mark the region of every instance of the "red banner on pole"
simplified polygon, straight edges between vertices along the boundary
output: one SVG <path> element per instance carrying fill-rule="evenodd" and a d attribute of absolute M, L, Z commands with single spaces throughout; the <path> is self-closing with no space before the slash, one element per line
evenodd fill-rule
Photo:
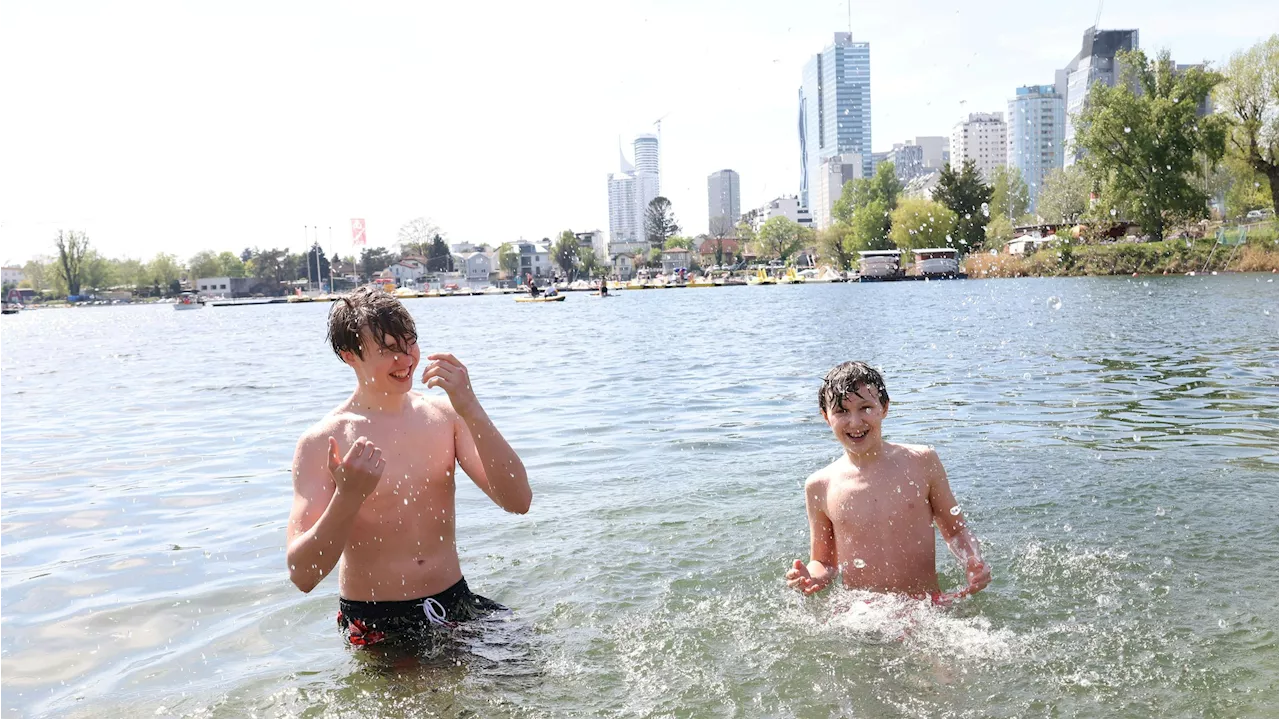
<path fill-rule="evenodd" d="M 365 223 L 364 219 L 351 219 L 352 245 L 366 245 Z"/>

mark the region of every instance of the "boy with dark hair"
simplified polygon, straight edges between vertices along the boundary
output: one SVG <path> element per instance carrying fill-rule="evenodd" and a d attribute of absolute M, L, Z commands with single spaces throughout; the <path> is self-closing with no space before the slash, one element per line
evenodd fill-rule
<path fill-rule="evenodd" d="M 810 562 L 796 560 L 785 576 L 789 586 L 807 595 L 822 590 L 841 573 L 845 588 L 907 595 L 941 604 L 980 591 L 990 583 L 990 573 L 950 489 L 944 469 L 935 451 L 928 446 L 892 444 L 883 440 L 880 428 L 889 408 L 889 396 L 880 372 L 861 362 L 846 362 L 832 369 L 825 378 L 817 396 L 821 414 L 844 449 L 843 456 L 809 477 L 804 488 L 811 535 Z M 966 568 L 967 586 L 958 592 L 944 596 L 939 589 L 935 561 L 934 525 L 954 555 Z"/>
<path fill-rule="evenodd" d="M 430 637 L 431 625 L 451 626 L 504 607 L 470 592 L 461 570 L 455 542 L 454 467 L 459 464 L 474 483 L 505 511 L 527 513 L 532 497 L 523 464 L 486 415 L 472 389 L 467 368 L 450 354 L 433 354 L 421 378 L 427 388 L 442 387 L 447 397 L 428 397 L 412 390 L 413 374 L 420 360 L 415 321 L 396 298 L 373 287 L 362 287 L 336 301 L 330 311 L 328 337 L 334 353 L 355 372 L 357 384 L 353 394 L 300 437 L 293 462 L 294 499 L 287 529 L 287 558 L 291 582 L 307 593 L 339 563 L 340 625 L 350 645 L 418 646 Z"/>

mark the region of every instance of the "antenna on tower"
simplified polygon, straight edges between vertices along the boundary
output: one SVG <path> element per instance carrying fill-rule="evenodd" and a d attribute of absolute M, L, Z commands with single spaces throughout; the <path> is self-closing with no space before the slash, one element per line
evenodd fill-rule
<path fill-rule="evenodd" d="M 847 0 L 848 27 L 850 35 L 852 36 L 852 31 L 851 8 L 851 0 Z"/>

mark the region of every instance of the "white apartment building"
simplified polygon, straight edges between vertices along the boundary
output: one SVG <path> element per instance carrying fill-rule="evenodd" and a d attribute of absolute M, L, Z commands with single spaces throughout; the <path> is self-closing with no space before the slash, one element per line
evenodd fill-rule
<path fill-rule="evenodd" d="M 950 145 L 950 164 L 958 172 L 966 160 L 973 160 L 984 181 L 989 181 L 994 168 L 1005 166 L 1008 152 L 1007 141 L 1007 128 L 1002 111 L 994 113 L 970 113 L 967 120 L 956 124 L 952 133 Z"/>
<path fill-rule="evenodd" d="M 752 224 L 754 231 L 758 232 L 767 220 L 776 216 L 783 216 L 805 227 L 810 227 L 814 224 L 809 208 L 800 206 L 800 199 L 796 196 L 782 196 L 771 201 L 762 207 L 757 209 Z"/>
<path fill-rule="evenodd" d="M 842 195 L 844 184 L 849 181 L 862 178 L 864 163 L 860 153 L 846 153 L 825 159 L 819 166 L 816 187 L 811 189 L 811 200 L 812 226 L 816 229 L 824 229 L 833 223 L 832 210 L 836 202 Z"/>
<path fill-rule="evenodd" d="M 22 266 L 6 266 L 0 269 L 0 273 L 2 273 L 2 281 L 5 285 L 11 283 L 16 284 L 22 282 L 25 278 Z"/>

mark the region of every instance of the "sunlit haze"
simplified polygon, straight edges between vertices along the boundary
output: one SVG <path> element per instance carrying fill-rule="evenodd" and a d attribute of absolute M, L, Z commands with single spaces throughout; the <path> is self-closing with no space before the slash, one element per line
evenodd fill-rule
<path fill-rule="evenodd" d="M 564 229 L 609 231 L 606 174 L 618 171 L 619 145 L 661 124 L 662 187 L 687 235 L 707 231 L 707 174 L 726 167 L 740 172 L 743 211 L 798 189 L 797 91 L 804 62 L 851 26 L 854 40 L 870 42 L 873 150 L 920 135 L 946 135 L 967 111 L 1002 111 L 1018 85 L 1045 84 L 1080 50 L 1081 36 L 1099 11 L 1094 4 L 997 2 L 965 6 L 916 0 L 891 3 L 846 2 L 552 2 L 529 3 L 10 2 L 0 18 L 0 90 L 6 98 L 0 159 L 0 259 L 9 264 L 52 252 L 57 229 L 83 229 L 101 254 L 145 259 L 163 250 L 184 259 L 203 249 L 238 251 L 248 246 L 304 248 L 304 226 L 316 226 L 326 250 L 351 253 L 349 218 L 366 218 L 370 245 L 392 245 L 399 226 L 416 216 L 430 217 L 454 240 L 490 244 L 555 235 Z M 1138 28 L 1144 50 L 1169 49 L 1177 62 L 1222 62 L 1276 30 L 1280 17 L 1275 0 L 1226 0 L 1209 4 L 1180 0 L 1173 2 L 1109 2 L 1101 9 L 1101 28 Z"/>

